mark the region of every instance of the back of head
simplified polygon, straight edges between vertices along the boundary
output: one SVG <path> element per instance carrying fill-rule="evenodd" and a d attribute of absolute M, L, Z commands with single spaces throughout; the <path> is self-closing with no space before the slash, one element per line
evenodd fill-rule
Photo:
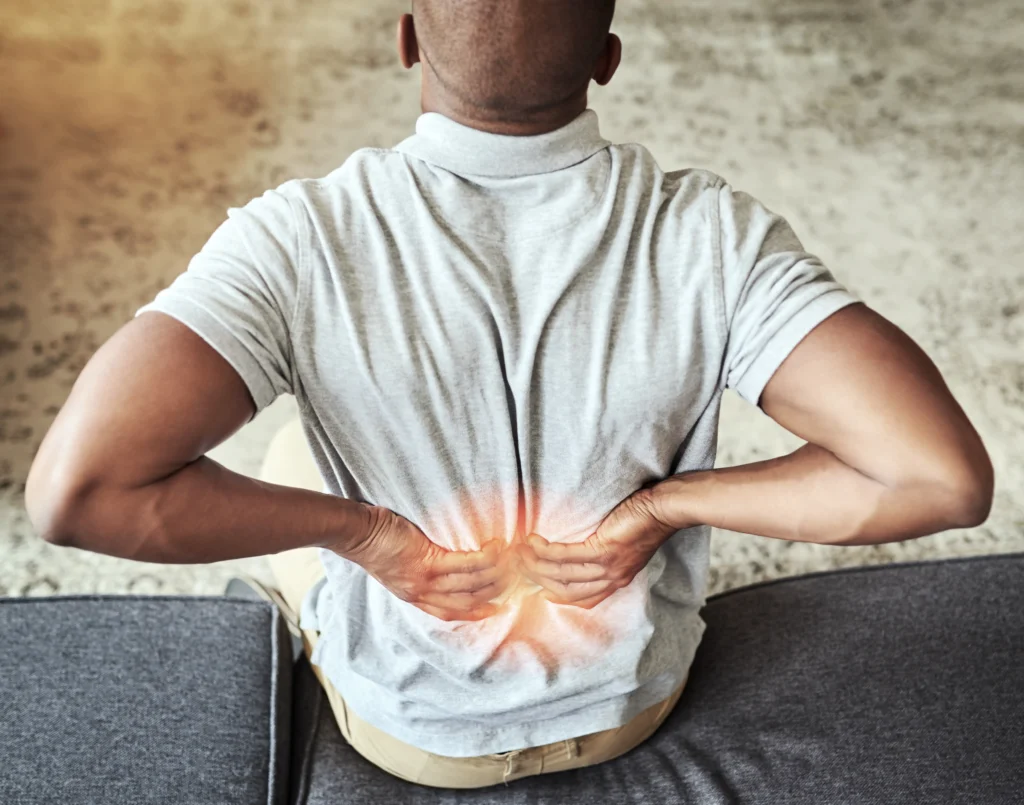
<path fill-rule="evenodd" d="M 605 48 L 615 8 L 615 0 L 414 0 L 413 7 L 417 38 L 422 58 L 447 96 L 464 106 L 471 107 L 495 120 L 524 121 L 585 95 L 596 65 Z"/>

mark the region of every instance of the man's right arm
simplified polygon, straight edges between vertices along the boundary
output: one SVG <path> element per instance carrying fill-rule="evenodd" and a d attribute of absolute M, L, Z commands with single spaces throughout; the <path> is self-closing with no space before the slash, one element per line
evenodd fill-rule
<path fill-rule="evenodd" d="M 221 356 L 186 326 L 161 313 L 146 313 L 128 323 L 99 350 L 80 375 L 69 398 L 42 443 L 29 473 L 25 499 L 35 529 L 48 541 L 115 556 L 162 563 L 202 563 L 268 554 L 305 546 L 356 546 L 366 538 L 372 520 L 370 507 L 330 495 L 266 483 L 230 471 L 204 455 L 250 420 L 256 405 L 239 375 Z"/>
<path fill-rule="evenodd" d="M 993 469 L 982 441 L 925 353 L 896 326 L 863 305 L 852 305 L 827 318 L 794 349 L 767 384 L 760 399 L 762 409 L 781 425 L 809 443 L 788 456 L 737 467 L 683 474 L 665 480 L 651 491 L 656 513 L 675 529 L 701 524 L 773 538 L 838 545 L 873 544 L 906 540 L 953 528 L 976 526 L 987 518 L 993 498 Z"/>
<path fill-rule="evenodd" d="M 308 546 L 326 547 L 363 567 L 396 596 L 444 620 L 476 619 L 490 615 L 494 608 L 487 603 L 505 588 L 505 571 L 495 543 L 474 552 L 443 551 L 409 521 L 386 509 L 308 490 L 267 483 L 229 471 L 204 455 L 252 418 L 256 405 L 240 376 L 223 357 L 187 327 L 164 313 L 146 312 L 127 324 L 97 352 L 79 377 L 68 400 L 41 445 L 29 475 L 25 496 L 30 518 L 42 537 L 53 543 L 141 561 L 192 564 L 263 555 Z"/>

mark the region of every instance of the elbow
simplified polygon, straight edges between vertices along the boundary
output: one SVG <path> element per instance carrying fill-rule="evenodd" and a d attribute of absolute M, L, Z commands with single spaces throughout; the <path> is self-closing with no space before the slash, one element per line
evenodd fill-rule
<path fill-rule="evenodd" d="M 89 507 L 88 502 L 95 485 L 86 481 L 84 477 L 67 467 L 54 467 L 38 459 L 33 464 L 26 483 L 25 504 L 29 520 L 38 536 L 48 543 L 59 546 L 89 549 L 85 542 L 85 513 Z"/>
<path fill-rule="evenodd" d="M 948 528 L 969 528 L 981 525 L 988 519 L 992 508 L 994 496 L 994 471 L 987 453 L 982 449 L 978 455 L 964 461 L 947 473 L 941 485 L 941 501 L 937 501 L 948 518 Z"/>
<path fill-rule="evenodd" d="M 75 543 L 74 517 L 72 513 L 74 496 L 61 491 L 46 483 L 47 476 L 33 467 L 26 484 L 25 503 L 28 518 L 36 534 L 45 541 L 58 546 L 73 547 Z"/>
<path fill-rule="evenodd" d="M 951 528 L 969 528 L 979 526 L 986 522 L 992 509 L 994 494 L 993 485 L 971 481 L 961 486 L 954 496 L 954 504 L 951 514 Z"/>
<path fill-rule="evenodd" d="M 163 534 L 158 528 L 161 524 L 155 514 L 126 497 L 128 491 L 110 482 L 102 473 L 89 471 L 87 467 L 64 464 L 49 466 L 36 462 L 30 471 L 25 490 L 25 504 L 29 519 L 37 535 L 49 544 L 135 560 L 144 550 L 152 552 L 152 545 L 162 545 Z"/>

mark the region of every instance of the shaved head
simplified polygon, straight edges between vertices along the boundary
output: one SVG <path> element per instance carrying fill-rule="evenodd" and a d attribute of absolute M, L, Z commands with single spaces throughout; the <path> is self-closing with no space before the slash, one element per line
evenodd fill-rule
<path fill-rule="evenodd" d="M 602 59 L 608 60 L 609 32 L 615 8 L 615 0 L 413 0 L 415 35 L 421 60 L 446 97 L 459 106 L 476 110 L 483 118 L 511 122 L 531 120 L 585 97 L 590 81 L 595 78 L 601 83 Z M 613 73 L 618 60 L 617 50 L 608 77 Z"/>

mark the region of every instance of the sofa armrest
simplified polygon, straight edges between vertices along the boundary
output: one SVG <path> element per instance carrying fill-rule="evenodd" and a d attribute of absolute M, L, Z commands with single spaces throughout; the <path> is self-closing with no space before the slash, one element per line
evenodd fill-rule
<path fill-rule="evenodd" d="M 280 805 L 287 800 L 287 767 L 290 735 L 291 659 L 287 632 L 276 609 L 266 603 L 220 598 L 111 596 L 0 600 L 0 803 L 60 803 L 238 805 Z"/>

